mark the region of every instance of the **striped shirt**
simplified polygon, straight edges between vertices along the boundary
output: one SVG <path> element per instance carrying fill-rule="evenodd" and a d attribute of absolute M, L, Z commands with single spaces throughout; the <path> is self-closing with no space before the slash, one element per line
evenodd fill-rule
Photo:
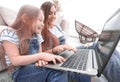
<path fill-rule="evenodd" d="M 63 37 L 65 33 L 64 32 L 61 28 L 60 26 L 56 25 L 52 28 L 48 30 L 58 38 L 62 37 L 62 35 Z"/>
<path fill-rule="evenodd" d="M 12 30 L 8 29 L 4 29 L 1 34 L 0 37 L 0 44 L 1 46 L 3 41 L 8 41 L 17 45 L 19 49 L 19 40 L 16 32 Z M 43 41 L 44 41 L 41 35 L 42 34 L 37 34 L 37 40 L 40 45 Z M 9 65 L 11 63 L 7 55 L 5 55 L 6 63 Z M 34 37 L 33 36 L 33 38 L 34 38 Z M 32 38 L 31 37 L 31 39 L 32 39 Z"/>

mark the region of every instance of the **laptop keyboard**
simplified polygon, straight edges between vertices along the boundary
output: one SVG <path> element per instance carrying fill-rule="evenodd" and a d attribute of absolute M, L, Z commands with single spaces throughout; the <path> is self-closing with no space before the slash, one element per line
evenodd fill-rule
<path fill-rule="evenodd" d="M 72 55 L 60 66 L 63 67 L 72 68 L 72 69 L 85 70 L 86 68 L 86 66 L 88 54 L 88 50 L 81 50 L 83 51 L 79 51 L 73 55 Z"/>

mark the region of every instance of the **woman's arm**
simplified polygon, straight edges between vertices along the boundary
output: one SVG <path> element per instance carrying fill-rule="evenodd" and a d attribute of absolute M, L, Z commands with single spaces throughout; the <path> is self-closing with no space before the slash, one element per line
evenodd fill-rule
<path fill-rule="evenodd" d="M 71 50 L 75 52 L 76 52 L 76 48 L 74 48 L 66 44 L 64 45 L 59 45 L 51 49 L 45 51 L 43 52 L 52 53 L 59 53 L 65 50 Z"/>

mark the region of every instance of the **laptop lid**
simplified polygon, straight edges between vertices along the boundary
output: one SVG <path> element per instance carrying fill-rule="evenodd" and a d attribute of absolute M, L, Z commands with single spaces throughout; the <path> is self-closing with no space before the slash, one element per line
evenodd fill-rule
<path fill-rule="evenodd" d="M 97 43 L 98 43 L 97 48 L 95 48 L 96 54 L 96 55 L 98 62 L 97 61 L 98 65 L 98 75 L 99 77 L 104 70 L 109 60 L 112 55 L 112 54 L 118 43 L 120 36 L 120 9 L 119 9 L 105 22 L 104 27 L 100 36 L 99 35 L 99 39 Z"/>

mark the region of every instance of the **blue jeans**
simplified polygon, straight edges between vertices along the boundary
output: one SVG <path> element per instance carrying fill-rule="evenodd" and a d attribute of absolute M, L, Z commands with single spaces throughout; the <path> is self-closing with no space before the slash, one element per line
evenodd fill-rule
<path fill-rule="evenodd" d="M 71 72 L 70 73 L 69 71 L 68 76 L 76 82 L 91 82 L 91 77 L 87 75 L 80 74 Z"/>
<path fill-rule="evenodd" d="M 106 67 L 104 71 L 103 72 L 104 77 L 105 76 L 108 81 L 109 82 L 120 82 L 120 53 L 115 49 Z M 97 45 L 95 42 L 94 44 L 88 47 L 89 48 L 96 48 L 97 46 Z M 85 47 L 84 46 L 84 45 L 76 47 L 79 48 L 87 48 Z"/>
<path fill-rule="evenodd" d="M 120 53 L 116 50 L 115 50 L 112 55 L 109 62 L 108 63 L 103 73 L 103 75 L 107 78 L 108 82 L 120 82 Z"/>
<path fill-rule="evenodd" d="M 16 70 L 13 74 L 13 76 L 14 82 L 68 82 L 67 77 L 67 73 L 65 72 L 55 70 L 43 67 L 37 67 L 32 64 L 30 65 L 22 66 Z"/>

